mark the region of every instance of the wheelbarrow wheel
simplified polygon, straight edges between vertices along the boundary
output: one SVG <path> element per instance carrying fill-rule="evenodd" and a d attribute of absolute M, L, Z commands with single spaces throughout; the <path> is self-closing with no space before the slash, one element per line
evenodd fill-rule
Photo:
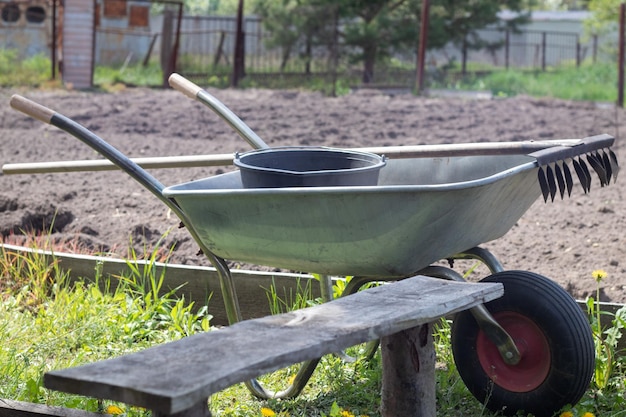
<path fill-rule="evenodd" d="M 496 347 L 479 327 L 471 312 L 467 311 L 458 314 L 453 322 L 451 340 L 454 359 L 460 376 L 471 393 L 491 411 L 512 415 L 521 410 L 531 413 L 538 417 L 551 416 L 567 404 L 576 404 L 587 389 L 594 371 L 595 355 L 593 336 L 585 314 L 568 293 L 550 279 L 534 273 L 523 271 L 503 271 L 485 278 L 481 282 L 496 282 L 504 284 L 504 296 L 486 304 L 486 308 L 513 339 L 521 355 L 521 361 L 516 365 L 506 364 Z"/>

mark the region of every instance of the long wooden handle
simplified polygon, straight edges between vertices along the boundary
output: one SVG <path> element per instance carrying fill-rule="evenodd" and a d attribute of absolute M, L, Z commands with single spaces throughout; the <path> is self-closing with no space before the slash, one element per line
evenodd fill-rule
<path fill-rule="evenodd" d="M 176 73 L 170 75 L 168 81 L 170 86 L 180 92 L 193 99 L 197 99 L 197 94 L 203 89 L 189 80 Z"/>
<path fill-rule="evenodd" d="M 446 157 L 480 155 L 521 155 L 556 146 L 574 146 L 581 143 L 581 139 L 564 139 L 560 140 L 513 142 L 501 142 L 493 143 L 489 142 L 462 144 L 423 145 L 361 148 L 354 148 L 352 150 L 382 154 L 391 159 L 407 158 Z M 108 160 L 76 160 L 74 161 L 60 161 L 5 164 L 2 167 L 2 174 L 22 174 L 87 171 L 102 171 L 119 169 Z M 178 168 L 224 166 L 232 165 L 233 159 L 233 154 L 217 154 L 213 155 L 198 155 L 137 158 L 131 160 L 144 168 Z M 417 139 L 407 139 L 407 142 L 413 142 Z"/>
<path fill-rule="evenodd" d="M 54 111 L 40 104 L 34 102 L 20 95 L 14 94 L 10 100 L 10 105 L 15 109 L 21 112 L 45 123 L 51 124 L 51 120 L 55 113 Z"/>

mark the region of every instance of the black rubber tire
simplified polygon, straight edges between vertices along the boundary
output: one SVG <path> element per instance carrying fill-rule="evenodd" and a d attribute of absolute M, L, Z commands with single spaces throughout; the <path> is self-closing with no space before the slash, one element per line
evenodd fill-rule
<path fill-rule="evenodd" d="M 527 360 L 513 366 L 490 362 L 486 352 L 495 346 L 486 339 L 469 310 L 456 315 L 452 328 L 451 341 L 455 361 L 459 374 L 471 393 L 491 411 L 512 415 L 521 410 L 539 417 L 549 417 L 568 404 L 576 404 L 589 386 L 595 367 L 595 353 L 593 336 L 586 315 L 569 294 L 554 282 L 543 276 L 525 271 L 504 271 L 485 278 L 482 282 L 498 282 L 504 284 L 504 296 L 485 305 L 493 316 L 511 323 L 512 332 L 517 324 L 535 334 L 540 341 L 540 348 L 527 348 Z M 518 347 L 532 345 L 532 341 L 527 343 L 522 333 L 515 342 Z M 501 369 L 490 376 L 485 369 Z M 531 359 L 533 349 L 539 358 Z"/>

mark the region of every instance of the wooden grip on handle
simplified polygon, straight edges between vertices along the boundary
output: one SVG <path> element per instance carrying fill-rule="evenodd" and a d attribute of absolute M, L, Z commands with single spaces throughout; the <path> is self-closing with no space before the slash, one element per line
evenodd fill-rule
<path fill-rule="evenodd" d="M 55 113 L 54 111 L 40 104 L 34 102 L 26 98 L 16 94 L 14 94 L 10 100 L 10 105 L 15 109 L 21 112 L 45 123 L 50 124 L 52 118 Z"/>
<path fill-rule="evenodd" d="M 178 74 L 174 73 L 170 75 L 168 81 L 170 86 L 175 89 L 189 97 L 195 100 L 197 95 L 202 89 L 202 88 Z"/>

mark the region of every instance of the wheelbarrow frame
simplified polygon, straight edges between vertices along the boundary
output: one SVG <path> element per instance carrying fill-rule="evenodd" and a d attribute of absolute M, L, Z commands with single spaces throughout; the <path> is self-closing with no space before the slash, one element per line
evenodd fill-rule
<path fill-rule="evenodd" d="M 425 191 L 444 192 L 448 189 L 462 190 L 470 185 L 470 191 L 521 175 L 524 192 L 527 197 L 515 213 L 508 218 L 505 225 L 494 233 L 461 243 L 464 247 L 460 250 L 444 254 L 435 259 L 424 259 L 414 265 L 404 266 L 401 270 L 368 268 L 358 272 L 347 288 L 346 294 L 353 293 L 367 282 L 395 280 L 418 274 L 463 281 L 463 277 L 449 268 L 430 266 L 431 262 L 445 258 L 471 258 L 480 260 L 493 272 L 498 273 L 504 271 L 502 265 L 491 253 L 476 246 L 484 241 L 492 240 L 504 234 L 542 193 L 546 202 L 549 197 L 554 198 L 559 190 L 562 196 L 571 192 L 572 182 L 564 159 L 571 160 L 585 192 L 589 191 L 591 181 L 588 168 L 581 160 L 583 154 L 600 179 L 602 185 L 608 185 L 611 179 L 616 177 L 618 171 L 616 158 L 612 151 L 605 152 L 613 143 L 614 139 L 607 134 L 578 140 L 575 144 L 565 146 L 561 143 L 556 143 L 534 154 L 520 155 L 519 162 L 506 168 L 500 173 L 452 183 L 447 180 L 422 188 L 418 186 L 403 184 L 401 179 L 390 177 L 391 184 L 383 187 L 316 187 L 307 189 L 307 193 L 324 193 L 328 195 L 355 194 L 401 193 L 405 191 Z M 199 215 L 185 204 L 184 194 L 192 196 L 192 200 L 197 200 L 194 190 L 202 190 L 203 180 L 167 188 L 138 165 L 100 138 L 76 122 L 45 107 L 19 96 L 12 96 L 11 106 L 37 119 L 55 126 L 71 134 L 91 147 L 115 164 L 152 193 L 176 214 L 217 272 L 229 322 L 234 323 L 242 319 L 234 282 L 225 258 L 216 251 L 217 246 L 213 243 L 209 246 L 204 225 L 197 227 Z M 506 364 L 515 365 L 521 357 L 514 342 L 483 305 L 472 309 L 471 313 L 478 322 L 481 329 L 496 346 Z M 247 386 L 254 395 L 264 398 L 282 398 L 296 396 L 306 384 L 317 364 L 316 360 L 303 365 L 291 386 L 278 393 L 269 392 L 256 380 L 248 381 Z M 227 188 L 216 193 L 237 194 L 256 196 L 265 193 L 301 195 L 297 189 L 264 191 Z M 345 272 L 341 269 L 324 270 L 321 266 L 323 277 L 321 281 L 323 294 L 330 294 L 330 272 Z M 498 189 L 498 193 L 505 193 L 504 198 L 512 198 L 506 193 L 511 188 L 510 184 Z M 229 174 L 228 181 L 236 180 L 236 174 Z M 540 190 L 535 184 L 538 179 Z"/>

